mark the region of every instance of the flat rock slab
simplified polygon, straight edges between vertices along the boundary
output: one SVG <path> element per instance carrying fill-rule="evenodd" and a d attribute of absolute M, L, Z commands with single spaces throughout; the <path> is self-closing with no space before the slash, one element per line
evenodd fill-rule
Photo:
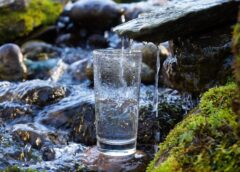
<path fill-rule="evenodd" d="M 192 34 L 201 32 L 207 29 L 221 25 L 232 24 L 236 20 L 238 11 L 238 7 L 240 4 L 240 0 L 183 0 L 181 1 L 173 1 L 169 2 L 166 6 L 161 7 L 157 7 L 154 11 L 140 15 L 139 17 L 116 27 L 112 29 L 120 35 L 129 37 L 138 40 L 143 41 L 162 42 L 176 38 L 180 36 L 184 36 Z"/>

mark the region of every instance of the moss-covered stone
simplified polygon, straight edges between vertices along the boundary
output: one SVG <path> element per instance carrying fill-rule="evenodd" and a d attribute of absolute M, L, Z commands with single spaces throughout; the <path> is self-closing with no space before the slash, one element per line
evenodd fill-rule
<path fill-rule="evenodd" d="M 235 56 L 234 72 L 236 80 L 240 86 L 240 20 L 237 25 L 236 23 L 236 27 L 235 25 L 233 36 L 234 34 L 233 39 L 233 49 Z"/>
<path fill-rule="evenodd" d="M 62 10 L 63 6 L 63 4 L 53 0 L 31 0 L 31 1 L 28 6 L 24 9 L 16 11 L 12 10 L 12 9 L 7 7 L 3 9 L 1 9 L 0 22 L 0 44 L 3 43 L 10 41 L 13 41 L 14 39 L 28 35 L 34 28 L 54 23 Z"/>
<path fill-rule="evenodd" d="M 238 94 L 236 94 L 234 99 L 233 102 L 233 109 L 236 114 L 238 114 L 239 118 L 239 122 L 240 120 L 240 14 L 239 12 L 238 22 L 235 27 L 234 29 L 233 36 L 233 42 L 232 40 L 233 46 L 233 51 L 235 56 L 234 67 L 234 75 L 236 80 L 238 84 Z M 239 127 L 240 129 L 240 126 Z"/>
<path fill-rule="evenodd" d="M 156 155 L 154 160 L 150 164 L 147 170 L 149 172 L 165 172 L 188 171 L 200 172 L 217 171 L 227 171 L 231 172 L 240 171 L 240 139 L 238 117 L 232 110 L 232 100 L 236 93 L 237 87 L 234 83 L 224 86 L 211 89 L 204 94 L 198 107 L 194 110 L 180 123 L 172 130 L 164 142 L 160 146 L 160 150 Z"/>
<path fill-rule="evenodd" d="M 16 166 L 13 166 L 9 167 L 2 171 L 5 172 L 39 172 L 37 170 L 29 169 L 23 170 L 19 168 Z"/>

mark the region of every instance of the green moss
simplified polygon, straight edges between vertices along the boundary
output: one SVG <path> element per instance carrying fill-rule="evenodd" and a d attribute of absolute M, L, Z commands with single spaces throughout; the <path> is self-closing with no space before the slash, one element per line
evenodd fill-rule
<path fill-rule="evenodd" d="M 237 83 L 238 81 L 239 87 L 240 85 L 240 23 L 239 23 L 235 26 L 233 34 L 233 49 L 235 56 L 234 71 L 235 76 Z"/>
<path fill-rule="evenodd" d="M 37 170 L 29 169 L 23 170 L 19 168 L 16 166 L 13 166 L 9 167 L 2 171 L 3 172 L 39 172 Z"/>
<path fill-rule="evenodd" d="M 3 42 L 11 41 L 19 37 L 25 36 L 29 34 L 33 29 L 42 25 L 46 25 L 54 23 L 62 10 L 63 6 L 61 3 L 54 2 L 53 0 L 32 0 L 29 5 L 25 10 L 17 11 L 11 10 L 9 9 L 5 9 L 1 11 L 0 20 L 0 43 L 5 43 Z"/>
<path fill-rule="evenodd" d="M 232 99 L 236 93 L 237 85 L 232 83 L 226 86 L 211 89 L 202 96 L 199 107 L 194 110 L 180 123 L 173 129 L 162 144 L 160 144 L 160 150 L 156 155 L 154 160 L 150 164 L 147 170 L 149 172 L 163 172 L 192 171 L 197 172 L 220 171 L 227 171 L 231 172 L 240 171 L 240 141 L 238 131 L 237 115 L 234 114 L 231 108 L 232 103 Z"/>

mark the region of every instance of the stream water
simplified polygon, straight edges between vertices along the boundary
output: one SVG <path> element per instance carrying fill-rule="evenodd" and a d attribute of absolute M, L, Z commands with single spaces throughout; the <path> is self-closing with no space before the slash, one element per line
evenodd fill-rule
<path fill-rule="evenodd" d="M 138 172 L 145 171 L 147 165 L 152 158 L 157 149 L 159 141 L 162 141 L 173 125 L 182 119 L 183 115 L 195 106 L 195 100 L 187 93 L 183 95 L 177 91 L 172 89 L 159 87 L 160 63 L 160 50 L 157 51 L 156 58 L 157 58 L 156 65 L 155 85 L 146 86 L 141 83 L 139 106 L 139 119 L 137 153 L 130 157 L 120 158 L 106 157 L 102 155 L 96 150 L 95 105 L 93 85 L 92 81 L 86 76 L 86 70 L 87 66 L 92 60 L 92 50 L 79 48 L 61 47 L 61 54 L 58 58 L 58 62 L 52 70 L 50 76 L 45 80 L 32 80 L 18 83 L 0 82 L 0 171 L 8 166 L 16 165 L 24 169 L 31 168 L 41 171 L 45 170 L 49 172 L 61 171 L 112 171 L 116 172 L 125 171 L 131 171 Z M 105 100 L 98 100 L 106 112 L 106 118 L 112 118 L 111 114 L 108 114 L 108 109 L 113 108 L 117 105 L 121 104 L 121 114 L 128 116 L 128 109 L 125 109 L 126 104 L 130 104 L 132 109 L 137 112 L 137 102 L 133 100 L 123 100 L 117 99 L 113 102 L 105 102 Z M 106 121 L 100 121 L 103 125 L 103 129 L 99 131 L 102 135 L 106 136 L 115 132 L 114 128 L 115 124 L 106 124 Z M 122 52 L 126 49 L 131 51 L 134 41 L 125 38 L 116 41 L 122 43 Z M 126 88 L 118 92 L 120 96 L 127 93 L 127 84 L 124 78 L 124 70 L 122 66 L 121 71 L 121 81 Z M 118 134 L 120 135 L 127 132 L 133 126 L 129 125 Z M 134 133 L 128 133 L 126 140 L 135 137 Z M 129 121 L 115 121 L 125 126 Z M 120 60 L 120 64 L 123 65 L 124 57 L 124 52 Z M 112 39 L 118 39 L 117 35 L 113 35 Z M 113 40 L 109 45 L 117 45 Z M 172 112 L 171 109 L 177 109 L 177 112 Z M 162 112 L 158 107 L 164 107 Z M 121 22 L 125 22 L 124 15 Z M 111 94 L 108 89 L 107 95 Z M 133 116 L 136 120 L 137 116 Z"/>

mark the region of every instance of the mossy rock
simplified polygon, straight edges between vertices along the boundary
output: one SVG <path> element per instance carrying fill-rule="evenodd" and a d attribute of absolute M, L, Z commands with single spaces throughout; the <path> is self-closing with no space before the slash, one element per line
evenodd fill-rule
<path fill-rule="evenodd" d="M 235 29 L 234 27 L 233 40 L 233 49 L 235 56 L 234 72 L 236 80 L 238 83 L 240 87 L 240 20 L 237 25 L 236 23 Z"/>
<path fill-rule="evenodd" d="M 235 96 L 234 100 L 233 101 L 233 108 L 234 112 L 238 114 L 240 119 L 240 14 L 239 12 L 238 22 L 234 28 L 233 37 L 233 42 L 232 40 L 233 46 L 233 51 L 235 56 L 234 67 L 234 75 L 236 80 L 238 84 L 238 92 Z"/>
<path fill-rule="evenodd" d="M 31 1 L 28 6 L 24 9 L 20 10 L 13 10 L 9 7 L 7 7 L 3 9 L 1 9 L 0 14 L 1 12 L 0 19 L 0 44 L 11 41 L 13 41 L 18 38 L 26 36 L 36 28 L 40 26 L 48 25 L 54 23 L 61 12 L 63 8 L 63 4 L 54 0 L 31 0 Z"/>
<path fill-rule="evenodd" d="M 151 162 L 147 170 L 149 172 L 170 172 L 187 171 L 202 172 L 219 171 L 217 172 L 226 171 L 233 172 L 240 171 L 240 137 L 238 117 L 232 110 L 232 100 L 236 93 L 237 87 L 234 83 L 228 85 L 211 89 L 204 94 L 198 107 L 194 110 L 180 123 L 171 131 L 164 142 L 160 144 L 160 151 L 155 155 L 155 159 Z"/>
<path fill-rule="evenodd" d="M 5 172 L 39 172 L 37 170 L 29 169 L 25 169 L 25 170 L 18 168 L 20 167 L 14 166 L 10 166 L 12 167 L 9 167 L 2 171 Z"/>

